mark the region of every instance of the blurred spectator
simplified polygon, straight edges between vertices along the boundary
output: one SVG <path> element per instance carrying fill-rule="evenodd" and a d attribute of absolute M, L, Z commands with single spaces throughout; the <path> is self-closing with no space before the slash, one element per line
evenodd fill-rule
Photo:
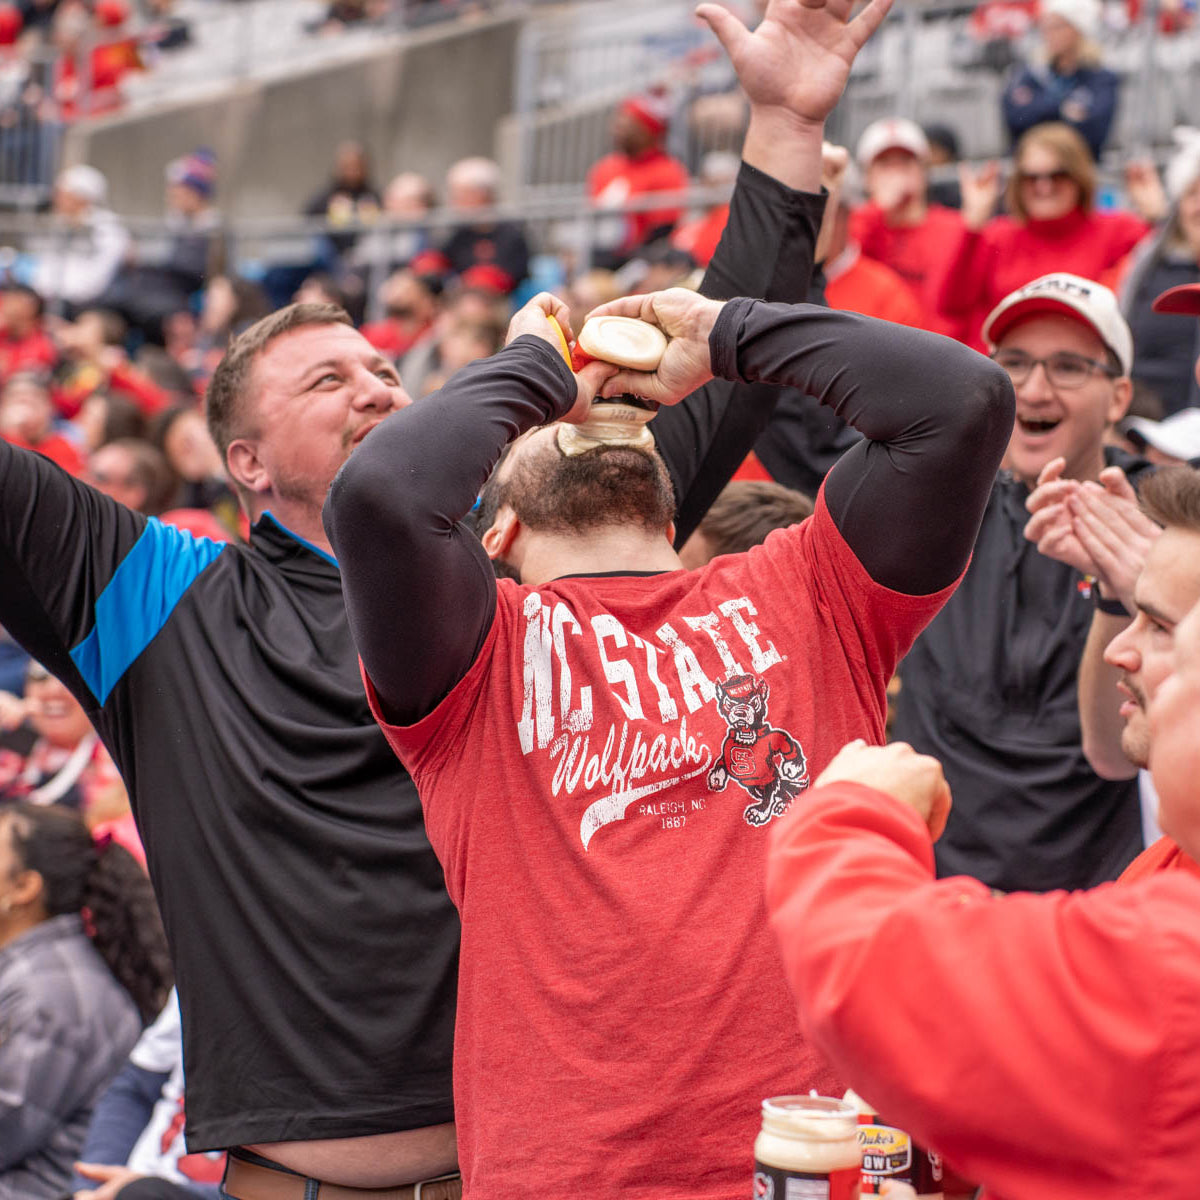
<path fill-rule="evenodd" d="M 99 490 L 125 506 L 149 516 L 158 516 L 170 505 L 177 489 L 177 481 L 164 455 L 152 445 L 142 439 L 120 438 L 105 443 L 90 456 L 86 476 L 88 481 Z"/>
<path fill-rule="evenodd" d="M 1135 380 L 1153 389 L 1167 414 L 1200 405 L 1200 388 L 1193 367 L 1200 354 L 1200 328 L 1192 315 L 1153 313 L 1150 306 L 1157 296 L 1171 287 L 1200 282 L 1200 129 L 1176 129 L 1177 149 L 1166 169 L 1166 197 L 1171 205 L 1163 225 L 1135 248 L 1130 257 L 1120 289 L 1122 308 L 1132 328 L 1135 341 Z"/>
<path fill-rule="evenodd" d="M 166 169 L 166 223 L 168 236 L 160 262 L 124 269 L 99 303 L 120 313 L 130 325 L 141 331 L 147 339 L 161 346 L 165 340 L 163 324 L 169 315 L 189 308 L 194 294 L 202 289 L 207 278 L 220 272 L 220 216 L 213 203 L 216 180 L 216 160 L 212 151 L 202 148 L 171 162 Z"/>
<path fill-rule="evenodd" d="M 217 518 L 227 536 L 237 536 L 241 528 L 241 516 L 237 500 L 229 485 L 219 451 L 213 442 L 204 418 L 198 409 L 189 406 L 174 408 L 163 414 L 156 426 L 153 437 L 154 444 L 161 450 L 175 476 L 183 482 L 176 501 L 182 510 L 202 510 L 210 512 Z M 218 540 L 214 533 L 206 531 L 202 536 L 211 536 Z"/>
<path fill-rule="evenodd" d="M 4 996 L 5 1033 L 0 1048 L 0 1193 L 23 1200 L 59 1200 L 72 1179 L 72 1164 L 82 1146 L 93 1106 L 128 1056 L 142 1029 L 161 1009 L 170 988 L 170 964 L 149 880 L 125 849 L 107 839 L 95 841 L 78 816 L 60 805 L 25 804 L 8 807 L 0 817 L 0 995 Z"/>
<path fill-rule="evenodd" d="M 931 150 L 923 132 L 914 122 L 901 118 L 888 118 L 869 125 L 859 140 L 855 157 L 865 176 L 867 202 L 852 213 L 848 234 L 866 256 L 891 268 L 909 284 L 922 304 L 922 328 L 961 338 L 964 322 L 941 312 L 936 299 L 937 265 L 961 227 L 961 219 L 955 211 L 929 202 L 927 167 Z"/>
<path fill-rule="evenodd" d="M 433 360 L 422 380 L 419 395 L 427 394 L 441 387 L 460 368 L 497 352 L 504 343 L 507 321 L 478 321 L 458 316 L 442 327 L 433 343 L 434 351 Z"/>
<path fill-rule="evenodd" d="M 593 205 L 599 208 L 622 206 L 639 196 L 687 190 L 690 180 L 684 165 L 666 153 L 662 144 L 668 127 L 669 107 L 666 95 L 659 91 L 627 99 L 614 114 L 611 133 L 614 151 L 594 164 L 588 172 L 587 189 Z M 623 219 L 610 231 L 602 225 L 596 229 L 602 252 L 595 257 L 600 266 L 614 266 L 628 258 L 638 247 L 668 234 L 683 212 L 677 205 L 634 213 Z"/>
<path fill-rule="evenodd" d="M 750 480 L 734 480 L 723 489 L 695 531 L 679 551 L 680 562 L 686 570 L 697 569 L 720 555 L 740 553 L 764 542 L 771 532 L 799 523 L 813 514 L 813 501 L 801 493 L 773 482 Z"/>
<path fill-rule="evenodd" d="M 127 73 L 143 68 L 136 39 L 119 35 L 130 14 L 124 0 L 97 0 L 91 9 L 81 0 L 63 0 L 55 10 L 51 37 L 59 55 L 55 62 L 51 93 L 64 120 L 110 112 L 121 106 L 120 83 Z"/>
<path fill-rule="evenodd" d="M 22 32 L 27 38 L 31 36 L 45 42 L 49 40 L 56 11 L 61 0 L 18 0 L 18 8 L 22 23 Z"/>
<path fill-rule="evenodd" d="M 33 449 L 53 461 L 72 474 L 79 475 L 83 466 L 82 456 L 72 443 L 53 429 L 54 408 L 49 388 L 41 375 L 27 372 L 11 376 L 0 391 L 0 437 L 13 444 Z"/>
<path fill-rule="evenodd" d="M 0 625 L 0 692 L 18 696 L 23 690 L 26 670 L 30 661 L 28 655 L 11 637 L 4 628 Z M 0 718 L 0 737 L 6 732 Z"/>
<path fill-rule="evenodd" d="M 924 317 L 920 301 L 904 279 L 888 266 L 865 256 L 860 245 L 850 237 L 851 206 L 848 196 L 857 183 L 847 178 L 850 169 L 848 155 L 844 149 L 826 144 L 823 159 L 823 184 L 829 192 L 815 256 L 823 265 L 826 304 L 830 307 L 917 327 L 922 326 Z"/>
<path fill-rule="evenodd" d="M 379 321 L 363 325 L 361 331 L 368 341 L 385 355 L 396 360 L 409 352 L 415 344 L 431 332 L 439 310 L 440 285 L 435 278 L 417 274 L 411 270 L 403 269 L 392 274 L 384 283 L 381 292 L 385 316 Z"/>
<path fill-rule="evenodd" d="M 74 1183 L 75 1200 L 194 1200 L 197 1196 L 217 1200 L 225 1159 L 224 1152 L 188 1153 L 184 1138 L 184 1085 L 181 1023 L 177 996 L 174 990 L 158 1018 L 141 1036 L 124 1066 L 96 1105 Z M 127 1185 L 142 1177 L 156 1182 L 126 1190 Z"/>
<path fill-rule="evenodd" d="M 455 227 L 442 248 L 452 272 L 460 278 L 465 286 L 485 288 L 501 294 L 510 294 L 528 274 L 529 252 L 523 229 L 519 223 L 472 219 L 471 215 L 493 208 L 499 202 L 500 168 L 494 161 L 480 156 L 459 160 L 448 170 L 446 178 L 446 202 L 450 208 L 463 215 L 464 223 Z"/>
<path fill-rule="evenodd" d="M 1048 272 L 1065 272 L 1101 281 L 1150 229 L 1144 220 L 1127 211 L 1097 212 L 1094 207 L 1097 180 L 1095 163 L 1077 131 L 1059 122 L 1033 128 L 1020 139 L 1006 193 L 1009 215 L 992 218 L 1000 195 L 999 169 L 993 162 L 975 173 L 965 168 L 961 174 L 963 195 L 962 225 L 955 233 L 941 258 L 939 300 L 943 311 L 967 319 L 968 342 L 980 350 L 983 344 L 980 332 L 984 316 L 1007 294 Z"/>
<path fill-rule="evenodd" d="M 955 168 L 961 158 L 959 139 L 956 132 L 951 126 L 941 123 L 931 123 L 924 126 L 923 130 L 929 146 L 929 165 L 936 170 Z M 961 208 L 961 187 L 956 177 L 932 181 L 928 188 L 928 198 L 931 203 L 954 209 Z"/>
<path fill-rule="evenodd" d="M 317 20 L 306 25 L 307 31 L 323 35 L 335 35 L 350 27 L 379 19 L 387 14 L 388 8 L 388 0 L 331 0 L 324 15 Z"/>
<path fill-rule="evenodd" d="M 160 52 L 167 52 L 185 47 L 192 42 L 190 22 L 175 13 L 175 0 L 142 0 L 147 25 L 139 35 L 142 45 Z"/>
<path fill-rule="evenodd" d="M 702 216 L 680 222 L 670 238 L 672 245 L 689 253 L 698 265 L 707 267 L 723 233 L 729 212 L 729 203 L 712 205 Z M 740 168 L 740 156 L 729 152 L 713 151 L 705 155 L 700 168 L 699 182 L 706 187 L 733 186 Z"/>
<path fill-rule="evenodd" d="M 71 322 L 60 326 L 57 337 L 65 360 L 52 396 L 61 415 L 72 417 L 81 410 L 88 398 L 99 392 L 133 403 L 148 417 L 169 406 L 171 396 L 146 374 L 129 362 L 124 346 L 126 327 L 120 315 L 108 309 L 85 309 Z"/>
<path fill-rule="evenodd" d="M 417 255 L 428 248 L 430 242 L 428 230 L 417 227 L 398 229 L 379 228 L 362 237 L 353 249 L 351 263 L 362 271 L 382 263 L 392 270 L 409 265 Z M 425 217 L 434 208 L 435 198 L 432 186 L 424 176 L 414 172 L 406 172 L 398 175 L 388 184 L 383 197 L 383 216 L 400 220 L 411 220 Z"/>
<path fill-rule="evenodd" d="M 41 665 L 32 661 L 27 668 L 22 699 L 5 694 L 0 722 L 10 728 L 26 720 L 37 738 L 26 756 L 0 750 L 0 801 L 25 800 L 39 805 L 60 804 L 78 810 L 89 827 L 113 819 L 128 811 L 128 800 L 123 781 L 79 701 Z"/>
<path fill-rule="evenodd" d="M 381 204 L 379 195 L 370 177 L 370 166 L 365 148 L 357 141 L 345 141 L 338 146 L 335 156 L 333 174 L 329 184 L 310 199 L 304 210 L 305 215 L 322 218 L 334 227 L 371 222 L 379 212 Z M 329 241 L 338 254 L 344 253 L 356 243 L 357 233 L 336 233 L 329 234 Z"/>
<path fill-rule="evenodd" d="M 146 417 L 133 402 L 123 397 L 99 391 L 88 396 L 78 414 L 72 422 L 76 437 L 85 452 L 90 454 L 109 442 L 123 438 L 144 438 L 147 430 Z"/>
<path fill-rule="evenodd" d="M 1099 158 L 1115 117 L 1119 77 L 1101 66 L 1098 43 L 1103 15 L 1101 0 L 1043 0 L 1040 9 L 1040 27 L 1044 64 L 1019 67 L 1007 84 L 1003 99 L 1004 118 L 1014 143 L 1033 127 L 1048 122 L 1063 122 L 1077 131 L 1086 142 L 1094 159 Z M 1063 264 L 1056 269 L 1071 269 Z"/>
<path fill-rule="evenodd" d="M 64 306 L 69 315 L 96 300 L 110 286 L 130 247 L 130 235 L 119 218 L 105 207 L 108 185 L 104 175 L 94 167 L 81 164 L 64 170 L 56 181 L 53 198 L 53 211 L 64 226 L 37 251 L 31 285 L 46 301 Z"/>
<path fill-rule="evenodd" d="M 575 278 L 570 285 L 566 298 L 570 310 L 572 327 L 576 331 L 580 330 L 586 317 L 594 309 L 623 295 L 614 271 L 595 268 Z"/>
<path fill-rule="evenodd" d="M 692 286 L 697 268 L 697 262 L 688 251 L 674 246 L 668 239 L 664 238 L 643 246 L 634 257 L 619 273 L 625 292 L 649 293 L 677 286 Z"/>
<path fill-rule="evenodd" d="M 49 371 L 58 363 L 58 351 L 45 330 L 43 320 L 44 305 L 41 297 L 31 288 L 15 283 L 7 283 L 0 291 L 0 382 L 15 373 L 26 371 Z"/>

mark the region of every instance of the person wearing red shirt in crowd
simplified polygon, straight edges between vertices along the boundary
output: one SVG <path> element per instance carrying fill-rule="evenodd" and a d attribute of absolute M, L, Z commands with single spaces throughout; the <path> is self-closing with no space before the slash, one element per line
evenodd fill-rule
<path fill-rule="evenodd" d="M 965 168 L 960 174 L 963 196 L 962 223 L 939 258 L 937 298 L 942 311 L 966 320 L 968 343 L 981 351 L 984 347 L 981 332 L 984 318 L 1005 296 L 1044 274 L 1066 272 L 1100 282 L 1151 229 L 1144 220 L 1127 211 L 1098 212 L 1093 208 L 1097 183 L 1095 164 L 1081 135 L 1062 123 L 1049 123 L 1032 128 L 1020 139 L 1014 157 L 1015 169 L 1008 182 L 1006 201 L 1010 215 L 992 217 L 1000 194 L 999 168 L 994 162 L 974 173 Z"/>
<path fill-rule="evenodd" d="M 640 196 L 656 193 L 672 193 L 687 190 L 690 180 L 686 167 L 663 149 L 662 143 L 668 127 L 669 107 L 667 97 L 659 92 L 627 98 L 614 114 L 611 131 L 614 151 L 594 163 L 587 175 L 587 191 L 594 208 L 619 207 Z M 667 234 L 683 214 L 679 206 L 667 206 L 660 209 L 632 213 L 622 219 L 620 231 L 613 236 L 608 247 L 616 260 L 629 257 L 638 247 Z"/>
<path fill-rule="evenodd" d="M 53 342 L 45 331 L 42 321 L 44 306 L 42 299 L 36 291 L 29 287 L 14 283 L 7 283 L 0 292 L 0 381 L 22 371 L 49 371 L 58 363 L 58 352 Z"/>
<path fill-rule="evenodd" d="M 119 84 L 127 74 L 143 68 L 135 37 L 118 37 L 120 28 L 129 17 L 129 10 L 123 0 L 99 0 L 91 12 L 78 0 L 68 0 L 56 10 L 52 31 L 53 44 L 61 52 L 55 63 L 51 92 L 64 120 L 114 111 L 123 103 Z M 84 52 L 90 54 L 87 67 L 80 66 Z M 100 44 L 88 47 L 93 36 L 101 38 Z"/>
<path fill-rule="evenodd" d="M 933 879 L 933 846 L 950 810 L 950 792 L 937 761 L 896 742 L 888 747 L 847 746 L 771 840 L 766 898 L 805 1031 L 838 1062 L 855 1089 L 919 1141 L 986 1186 L 983 1195 L 1006 1200 L 1106 1200 L 1193 1196 L 1200 1169 L 1200 1142 L 1192 1135 L 1200 1091 L 1200 881 L 1189 871 L 1163 870 L 1138 881 L 1075 892 L 997 897 L 975 879 Z M 1163 826 L 1191 859 L 1200 856 L 1200 612 L 1197 604 L 1177 626 L 1169 671 L 1147 709 L 1151 766 Z"/>
<path fill-rule="evenodd" d="M 823 156 L 823 182 L 829 195 L 816 253 L 817 261 L 822 261 L 825 280 L 825 300 L 829 307 L 916 327 L 924 327 L 924 315 L 920 301 L 914 291 L 898 273 L 880 262 L 867 257 L 850 235 L 851 211 L 846 199 L 849 156 L 844 148 L 826 144 Z"/>
<path fill-rule="evenodd" d="M 935 269 L 962 225 L 958 212 L 929 202 L 927 167 L 930 150 L 922 129 L 910 120 L 889 117 L 871 124 L 863 133 L 856 150 L 856 159 L 865 176 L 868 201 L 853 212 L 848 235 L 866 257 L 881 263 L 900 275 L 916 294 L 922 306 L 921 327 L 961 339 L 964 322 L 940 311 L 937 301 Z"/>
<path fill-rule="evenodd" d="M 80 475 L 84 465 L 81 453 L 68 439 L 53 431 L 53 408 L 49 390 L 41 377 L 33 373 L 22 373 L 10 377 L 0 392 L 0 437 L 11 444 L 35 450 L 73 475 Z"/>
<path fill-rule="evenodd" d="M 106 309 L 86 309 L 74 321 L 61 327 L 57 336 L 66 361 L 66 373 L 54 388 L 53 399 L 59 413 L 66 418 L 75 418 L 90 396 L 101 391 L 131 401 L 146 416 L 154 416 L 170 406 L 172 395 L 129 361 L 123 345 L 127 325 L 118 313 Z"/>
<path fill-rule="evenodd" d="M 381 320 L 367 323 L 361 327 L 362 334 L 375 348 L 396 362 L 419 342 L 431 334 L 440 308 L 439 298 L 440 290 L 433 277 L 420 275 L 410 268 L 404 268 L 393 273 L 381 286 L 380 295 L 386 314 Z"/>

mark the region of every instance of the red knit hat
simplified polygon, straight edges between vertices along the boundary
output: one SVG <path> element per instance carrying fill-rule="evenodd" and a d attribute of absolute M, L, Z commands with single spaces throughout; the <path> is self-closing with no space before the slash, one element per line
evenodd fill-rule
<path fill-rule="evenodd" d="M 621 105 L 622 111 L 633 117 L 655 136 L 660 136 L 666 132 L 670 117 L 670 107 L 668 97 L 664 91 L 658 89 L 647 93 L 627 98 Z"/>

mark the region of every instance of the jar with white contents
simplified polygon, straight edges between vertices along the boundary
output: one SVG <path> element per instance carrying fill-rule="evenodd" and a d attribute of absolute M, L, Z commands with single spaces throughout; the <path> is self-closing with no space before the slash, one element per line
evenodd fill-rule
<path fill-rule="evenodd" d="M 856 1108 L 840 1100 L 814 1096 L 783 1096 L 762 1101 L 762 1127 L 755 1143 L 755 1169 L 753 1193 L 755 1200 L 859 1200 L 861 1177 L 861 1151 L 858 1138 Z"/>

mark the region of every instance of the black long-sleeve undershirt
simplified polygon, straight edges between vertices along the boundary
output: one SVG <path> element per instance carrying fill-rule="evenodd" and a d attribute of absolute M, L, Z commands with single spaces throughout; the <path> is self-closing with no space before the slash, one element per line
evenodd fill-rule
<path fill-rule="evenodd" d="M 1011 427 L 1015 403 L 1007 376 L 989 360 L 944 337 L 810 305 L 785 306 L 738 299 L 725 305 L 709 338 L 714 373 L 726 378 L 795 386 L 819 398 L 865 436 L 830 472 L 825 487 L 826 504 L 842 535 L 874 580 L 897 591 L 925 595 L 949 585 L 965 567 Z M 526 335 L 498 354 L 458 373 L 440 393 L 395 415 L 373 432 L 338 474 L 325 507 L 325 525 L 341 567 L 351 630 L 388 719 L 410 724 L 430 712 L 465 674 L 481 648 L 495 612 L 496 584 L 484 550 L 462 522 L 507 443 L 524 431 L 564 415 L 575 398 L 575 379 L 548 343 Z"/>

